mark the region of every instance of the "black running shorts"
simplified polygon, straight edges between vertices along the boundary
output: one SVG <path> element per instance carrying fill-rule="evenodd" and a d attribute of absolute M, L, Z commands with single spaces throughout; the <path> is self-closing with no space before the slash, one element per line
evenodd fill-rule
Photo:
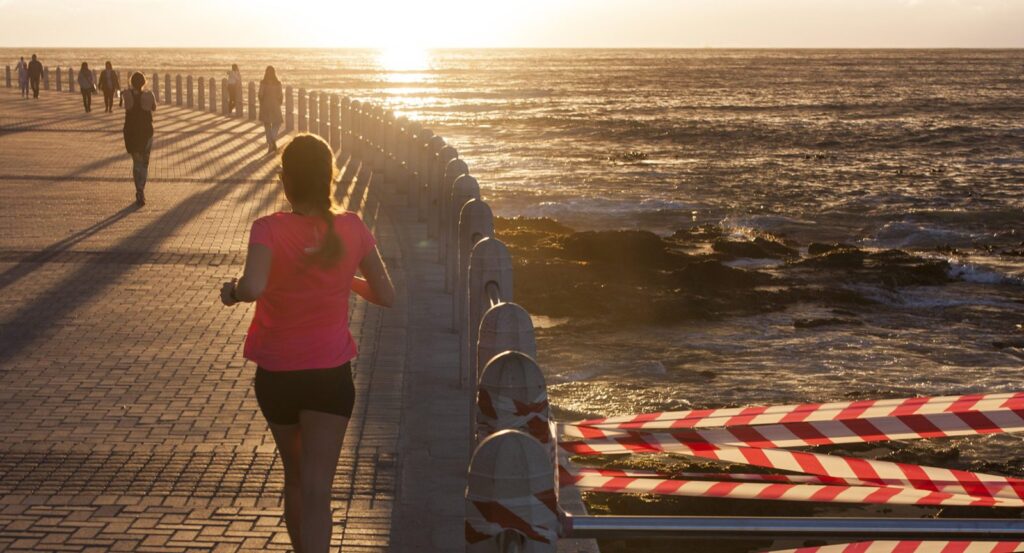
<path fill-rule="evenodd" d="M 264 416 L 270 423 L 288 425 L 299 423 L 299 414 L 302 409 L 351 417 L 354 403 L 355 393 L 350 362 L 339 367 L 324 369 L 316 369 L 289 371 L 268 371 L 258 366 L 254 383 L 258 404 Z"/>

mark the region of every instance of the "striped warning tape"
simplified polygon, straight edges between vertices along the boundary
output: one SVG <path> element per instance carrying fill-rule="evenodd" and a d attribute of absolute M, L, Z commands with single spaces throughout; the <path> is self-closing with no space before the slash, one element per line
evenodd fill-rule
<path fill-rule="evenodd" d="M 1012 553 L 1024 551 L 1024 542 L 1014 541 L 923 541 L 903 540 L 897 541 L 880 540 L 838 544 L 771 551 L 770 553 Z"/>
<path fill-rule="evenodd" d="M 613 428 L 601 428 L 569 423 L 560 423 L 559 430 L 564 436 L 592 441 L 606 439 L 621 441 L 648 434 L 671 434 L 679 441 L 694 440 L 720 444 L 781 448 L 896 440 L 906 440 L 1017 432 L 1024 431 L 1024 407 L 1015 401 L 1009 406 L 990 406 L 985 409 L 933 414 L 894 415 L 882 417 L 812 422 L 791 422 L 751 425 L 739 425 L 721 428 L 677 429 L 646 428 L 642 431 Z"/>
<path fill-rule="evenodd" d="M 709 428 L 809 422 L 837 421 L 951 413 L 962 413 L 997 409 L 1024 410 L 1024 392 L 978 394 L 894 399 L 770 406 L 759 406 L 652 413 L 585 420 L 574 425 L 607 429 L 642 430 L 692 428 Z"/>
<path fill-rule="evenodd" d="M 741 482 L 721 482 L 640 477 L 600 475 L 582 471 L 573 484 L 584 491 L 615 493 L 645 493 L 676 496 L 842 503 L 938 506 L 1024 507 L 1024 500 L 1004 498 L 982 497 L 892 486 L 858 486 Z"/>
<path fill-rule="evenodd" d="M 561 525 L 558 513 L 557 497 L 554 490 L 550 489 L 530 496 L 507 498 L 495 501 L 489 498 L 475 497 L 467 493 L 466 517 L 464 529 L 466 543 L 471 544 L 481 542 L 506 530 L 515 530 L 530 540 L 547 544 L 556 543 Z"/>
<path fill-rule="evenodd" d="M 561 449 L 573 455 L 590 455 L 636 453 L 674 453 L 692 457 L 819 476 L 858 480 L 882 486 L 896 486 L 980 497 L 996 497 L 1012 499 L 1024 498 L 1024 480 L 996 475 L 917 465 L 777 449 L 722 445 L 703 442 L 680 442 L 671 436 L 645 435 L 646 440 L 632 441 L 623 444 L 611 439 L 597 443 L 577 441 L 558 443 Z"/>

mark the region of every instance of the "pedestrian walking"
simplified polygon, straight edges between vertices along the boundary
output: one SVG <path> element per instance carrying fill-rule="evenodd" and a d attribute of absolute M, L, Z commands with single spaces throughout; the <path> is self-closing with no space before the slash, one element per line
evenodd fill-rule
<path fill-rule="evenodd" d="M 133 165 L 133 176 L 136 192 L 136 204 L 141 207 L 145 205 L 145 187 L 148 176 L 148 167 L 153 141 L 153 113 L 156 108 L 156 99 L 152 92 L 145 89 L 146 79 L 142 73 L 136 72 L 130 76 L 130 87 L 122 92 L 125 110 L 125 119 L 123 131 L 126 150 L 132 157 Z"/>
<path fill-rule="evenodd" d="M 78 75 L 77 80 L 83 100 L 83 105 L 86 113 L 91 112 L 91 102 L 92 96 L 96 91 L 96 84 L 94 80 L 94 75 L 89 67 L 87 62 L 83 62 Z"/>
<path fill-rule="evenodd" d="M 104 98 L 104 111 L 108 113 L 112 113 L 113 107 L 113 101 L 114 97 L 120 89 L 120 85 L 118 72 L 113 69 L 110 61 L 105 62 L 105 69 L 100 73 L 98 87 L 102 91 Z"/>
<path fill-rule="evenodd" d="M 355 212 L 334 213 L 333 205 L 334 182 L 337 172 L 331 147 L 320 137 L 302 133 L 283 148 L 280 176 L 291 212 L 278 212 L 258 219 L 252 224 L 244 275 L 221 285 L 221 301 L 228 307 L 240 302 L 256 302 L 256 310 L 245 341 L 244 356 L 257 364 L 254 385 L 256 398 L 277 445 L 284 470 L 284 515 L 293 550 L 308 553 L 327 553 L 332 533 L 331 502 L 332 482 L 337 468 L 341 447 L 355 398 L 350 362 L 358 353 L 346 319 L 351 291 L 380 306 L 391 307 L 396 294 L 372 233 Z"/>
<path fill-rule="evenodd" d="M 28 76 L 33 94 L 33 98 L 38 99 L 40 86 L 40 80 L 43 73 L 43 67 L 36 54 L 32 54 L 31 59 L 28 65 Z"/>
<path fill-rule="evenodd" d="M 22 56 L 16 66 L 16 70 L 21 96 L 26 99 L 28 98 L 29 90 L 28 64 Z"/>
<path fill-rule="evenodd" d="M 241 102 L 241 97 L 242 79 L 239 68 L 237 64 L 232 64 L 231 70 L 228 74 L 228 92 L 229 114 L 234 114 L 237 106 L 239 106 Z"/>
<path fill-rule="evenodd" d="M 273 66 L 267 66 L 264 76 L 260 83 L 258 95 L 259 107 L 259 118 L 264 126 L 269 155 L 277 152 L 277 140 L 278 132 L 283 122 L 281 108 L 283 101 L 283 91 L 282 86 L 276 75 L 276 71 Z"/>

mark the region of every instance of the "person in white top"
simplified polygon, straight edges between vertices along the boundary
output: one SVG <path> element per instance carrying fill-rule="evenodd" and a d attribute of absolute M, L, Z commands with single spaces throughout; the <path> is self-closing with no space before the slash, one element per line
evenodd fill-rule
<path fill-rule="evenodd" d="M 16 67 L 16 69 L 20 91 L 23 98 L 27 99 L 29 94 L 29 88 L 28 65 L 23 56 L 21 57 Z"/>

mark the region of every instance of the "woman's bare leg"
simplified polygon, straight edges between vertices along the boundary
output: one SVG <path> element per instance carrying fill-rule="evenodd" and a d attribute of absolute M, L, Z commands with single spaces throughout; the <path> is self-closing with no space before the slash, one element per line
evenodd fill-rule
<path fill-rule="evenodd" d="M 295 553 L 306 553 L 301 544 L 302 498 L 301 461 L 302 453 L 302 438 L 299 424 L 287 425 L 268 423 L 276 443 L 285 473 L 284 514 L 287 528 Z"/>
<path fill-rule="evenodd" d="M 302 458 L 301 472 L 302 478 L 302 522 L 301 531 L 303 547 L 302 553 L 328 553 L 332 531 L 332 516 L 331 505 L 332 487 L 343 440 L 349 419 L 343 416 L 320 412 L 302 410 L 300 415 Z"/>

